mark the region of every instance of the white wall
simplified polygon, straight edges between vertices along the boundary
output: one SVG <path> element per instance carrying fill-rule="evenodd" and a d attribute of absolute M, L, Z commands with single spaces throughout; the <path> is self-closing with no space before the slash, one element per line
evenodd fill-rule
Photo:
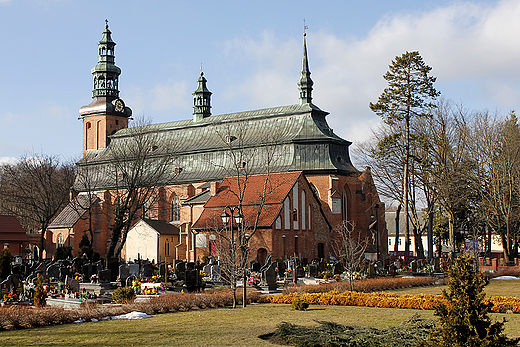
<path fill-rule="evenodd" d="M 138 258 L 138 253 L 141 259 L 146 259 L 158 261 L 158 256 L 157 252 L 158 248 L 158 239 L 157 232 L 151 228 L 144 222 L 141 219 L 128 233 L 126 243 L 126 261 L 133 261 Z"/>

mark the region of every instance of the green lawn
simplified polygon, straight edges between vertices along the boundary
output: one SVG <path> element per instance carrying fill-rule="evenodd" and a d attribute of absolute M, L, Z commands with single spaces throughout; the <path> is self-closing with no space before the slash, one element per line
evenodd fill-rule
<path fill-rule="evenodd" d="M 486 296 L 508 296 L 520 298 L 520 280 L 491 280 L 485 288 Z M 447 289 L 447 286 L 430 286 L 428 287 L 420 287 L 410 288 L 395 290 L 390 290 L 389 292 L 400 294 L 441 294 L 441 289 Z"/>
<path fill-rule="evenodd" d="M 368 325 L 379 328 L 396 325 L 417 312 L 426 318 L 434 318 L 433 311 L 425 311 L 398 309 L 311 305 L 310 309 L 304 312 L 291 310 L 290 305 L 272 304 L 249 305 L 246 309 L 213 309 L 155 315 L 151 318 L 139 320 L 118 320 L 65 325 L 14 331 L 0 331 L 0 346 L 34 346 L 38 345 L 53 346 L 185 346 L 274 346 L 269 342 L 257 337 L 261 335 L 272 333 L 280 322 L 288 322 L 303 325 L 314 325 L 316 320 L 326 320 L 344 324 Z M 515 281 L 492 281 L 485 291 L 492 295 L 510 295 L 520 297 L 520 284 Z M 506 333 L 510 336 L 520 336 L 520 315 L 492 314 L 493 319 L 507 318 Z M 440 293 L 440 287 L 424 287 L 395 291 L 401 293 Z"/>

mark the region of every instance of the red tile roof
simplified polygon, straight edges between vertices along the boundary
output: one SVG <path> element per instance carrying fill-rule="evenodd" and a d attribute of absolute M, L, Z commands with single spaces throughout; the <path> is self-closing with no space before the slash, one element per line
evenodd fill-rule
<path fill-rule="evenodd" d="M 14 241 L 27 242 L 31 240 L 26 234 L 26 232 L 21 225 L 15 216 L 5 215 L 0 215 L 0 242 L 10 241 Z"/>
<path fill-rule="evenodd" d="M 243 176 L 240 180 L 240 185 L 236 177 L 228 177 L 223 180 L 216 195 L 211 197 L 206 204 L 202 213 L 198 220 L 193 225 L 193 229 L 205 229 L 220 228 L 224 227 L 220 215 L 223 213 L 226 206 L 237 206 L 239 202 L 238 194 L 239 188 L 243 189 L 245 181 L 244 197 L 242 200 L 244 219 L 247 226 L 251 227 L 253 226 L 257 215 L 260 202 L 265 188 L 265 203 L 259 216 L 258 227 L 268 227 L 272 226 L 282 207 L 283 201 L 290 191 L 294 184 L 301 175 L 300 171 L 296 172 L 278 173 L 249 176 L 246 182 Z"/>

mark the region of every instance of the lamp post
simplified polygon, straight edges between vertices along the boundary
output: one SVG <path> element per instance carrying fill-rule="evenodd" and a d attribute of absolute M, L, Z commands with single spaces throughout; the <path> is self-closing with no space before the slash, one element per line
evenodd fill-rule
<path fill-rule="evenodd" d="M 371 220 L 374 220 L 375 217 L 374 229 L 376 234 L 376 260 L 379 260 L 380 258 L 380 249 L 378 221 L 378 212 L 379 204 L 375 204 L 374 206 L 376 213 L 375 212 L 375 216 L 373 212 L 370 217 L 371 217 Z"/>
<path fill-rule="evenodd" d="M 236 253 L 236 246 L 234 237 L 233 218 L 239 227 L 243 221 L 243 216 L 240 212 L 239 207 L 234 207 L 226 206 L 223 213 L 221 214 L 221 218 L 225 226 L 229 221 L 231 236 L 230 242 L 231 250 L 231 287 L 233 294 L 233 308 L 236 308 L 236 261 L 235 257 Z M 229 214 L 226 212 L 229 210 Z M 245 287 L 245 281 L 244 283 L 244 289 Z M 245 301 L 244 304 L 245 307 Z"/>

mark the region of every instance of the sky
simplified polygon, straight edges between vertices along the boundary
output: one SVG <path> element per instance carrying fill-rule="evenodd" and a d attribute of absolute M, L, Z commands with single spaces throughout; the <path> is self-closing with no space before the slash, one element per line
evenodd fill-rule
<path fill-rule="evenodd" d="M 418 51 L 437 79 L 435 86 L 443 96 L 472 110 L 488 110 L 503 115 L 520 106 L 520 0 L 458 1 L 409 0 L 235 1 L 146 1 L 0 0 L 0 163 L 36 153 L 59 156 L 64 160 L 78 160 L 82 152 L 82 122 L 78 120 L 80 107 L 91 103 L 93 83 L 90 70 L 97 64 L 97 46 L 107 18 L 115 45 L 116 65 L 122 69 L 119 85 L 120 96 L 134 114 L 159 123 L 192 118 L 192 96 L 201 66 L 212 94 L 212 115 L 294 104 L 299 102 L 297 82 L 300 77 L 304 19 L 307 26 L 307 44 L 310 69 L 314 83 L 313 103 L 330 114 L 326 118 L 336 134 L 356 144 L 367 139 L 381 121 L 369 108 L 369 102 L 376 102 L 386 86 L 383 76 L 394 58 L 408 51 Z"/>

